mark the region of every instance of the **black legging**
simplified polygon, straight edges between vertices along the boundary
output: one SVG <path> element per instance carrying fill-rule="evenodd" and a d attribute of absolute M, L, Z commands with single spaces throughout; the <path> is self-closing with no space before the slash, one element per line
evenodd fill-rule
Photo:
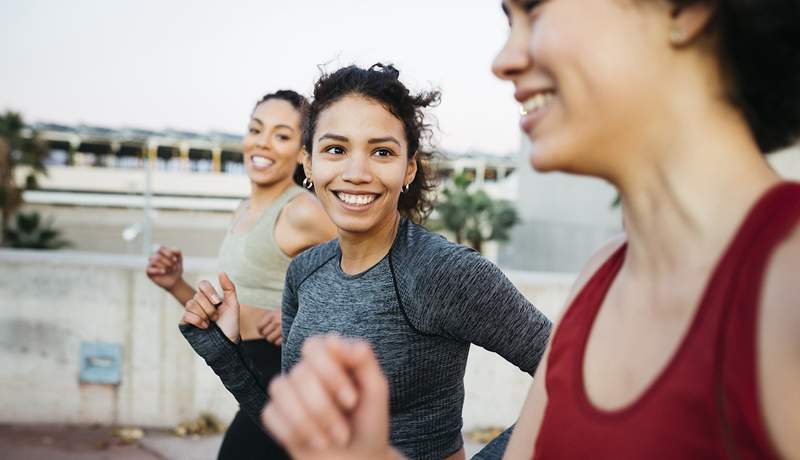
<path fill-rule="evenodd" d="M 281 460 L 290 458 L 284 449 L 258 426 L 243 412 L 239 410 L 231 423 L 224 437 L 218 456 L 218 460 L 268 460 L 277 459 Z M 247 340 L 242 342 L 243 349 L 249 356 L 266 379 L 267 383 L 276 375 L 280 374 L 281 364 L 281 348 L 262 339 L 260 340 Z"/>

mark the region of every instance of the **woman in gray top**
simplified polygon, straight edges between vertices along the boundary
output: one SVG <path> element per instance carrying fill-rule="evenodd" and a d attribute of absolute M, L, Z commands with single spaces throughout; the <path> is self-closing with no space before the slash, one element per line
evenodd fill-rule
<path fill-rule="evenodd" d="M 290 371 L 301 356 L 302 347 L 310 337 L 332 332 L 365 339 L 372 345 L 389 384 L 392 443 L 408 457 L 421 459 L 464 458 L 461 413 L 464 397 L 463 375 L 471 342 L 498 353 L 527 373 L 533 373 L 543 353 L 551 327 L 550 321 L 523 297 L 495 265 L 466 247 L 452 243 L 416 224 L 430 212 L 429 193 L 433 187 L 428 154 L 421 144 L 428 130 L 421 110 L 438 100 L 439 93 L 412 95 L 398 79 L 399 72 L 391 66 L 376 65 L 366 70 L 351 65 L 318 80 L 304 138 L 306 176 L 323 206 L 338 229 L 339 239 L 311 249 L 294 259 L 287 274 L 283 300 L 283 370 Z M 224 300 L 215 307 L 212 302 L 204 302 L 208 311 L 188 312 L 181 330 L 198 353 L 203 356 L 242 405 L 242 409 L 258 418 L 267 398 L 265 389 L 238 349 L 237 302 L 233 285 L 221 274 Z M 271 410 L 283 412 L 287 420 L 301 420 L 304 408 L 296 399 L 275 397 Z M 316 442 L 323 444 L 347 437 L 335 419 Z M 217 325 L 204 329 L 197 316 L 219 314 Z M 209 289 L 202 292 L 210 298 L 218 295 Z"/>

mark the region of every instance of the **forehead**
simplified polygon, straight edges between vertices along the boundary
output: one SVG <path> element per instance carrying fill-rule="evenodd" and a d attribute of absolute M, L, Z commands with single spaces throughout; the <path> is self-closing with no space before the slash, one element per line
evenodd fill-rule
<path fill-rule="evenodd" d="M 263 123 L 272 125 L 276 124 L 299 125 L 300 119 L 300 113 L 287 101 L 279 99 L 271 99 L 257 105 L 253 111 L 252 118 L 257 120 Z"/>
<path fill-rule="evenodd" d="M 352 141 L 362 139 L 381 137 L 389 135 L 396 137 L 400 142 L 404 141 L 404 128 L 402 122 L 377 101 L 359 96 L 350 95 L 338 100 L 320 113 L 317 122 L 315 137 L 328 133 L 347 136 Z"/>

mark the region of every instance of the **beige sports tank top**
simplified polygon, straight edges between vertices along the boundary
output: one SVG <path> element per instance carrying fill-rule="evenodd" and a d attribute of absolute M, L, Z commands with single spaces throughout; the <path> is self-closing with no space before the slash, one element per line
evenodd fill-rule
<path fill-rule="evenodd" d="M 232 227 L 228 229 L 219 251 L 219 263 L 221 270 L 225 272 L 236 285 L 237 295 L 240 304 L 266 309 L 280 309 L 282 304 L 282 295 L 286 273 L 291 259 L 278 246 L 274 237 L 274 229 L 279 215 L 285 205 L 293 198 L 304 191 L 300 186 L 292 185 L 267 208 L 248 231 L 232 234 Z"/>

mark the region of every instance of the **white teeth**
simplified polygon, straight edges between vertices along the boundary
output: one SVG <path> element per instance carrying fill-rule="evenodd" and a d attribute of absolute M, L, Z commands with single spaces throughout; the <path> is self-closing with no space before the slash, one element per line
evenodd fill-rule
<path fill-rule="evenodd" d="M 527 100 L 520 106 L 520 112 L 523 116 L 533 112 L 543 110 L 550 105 L 555 97 L 555 92 L 544 92 L 542 93 L 538 93 Z"/>
<path fill-rule="evenodd" d="M 351 205 L 359 205 L 363 206 L 368 204 L 375 200 L 376 196 L 371 194 L 367 195 L 360 194 L 356 195 L 339 192 L 337 193 L 337 197 L 344 202 Z"/>
<path fill-rule="evenodd" d="M 254 167 L 259 168 L 265 168 L 271 166 L 275 162 L 267 158 L 260 156 L 252 156 L 251 161 Z"/>

